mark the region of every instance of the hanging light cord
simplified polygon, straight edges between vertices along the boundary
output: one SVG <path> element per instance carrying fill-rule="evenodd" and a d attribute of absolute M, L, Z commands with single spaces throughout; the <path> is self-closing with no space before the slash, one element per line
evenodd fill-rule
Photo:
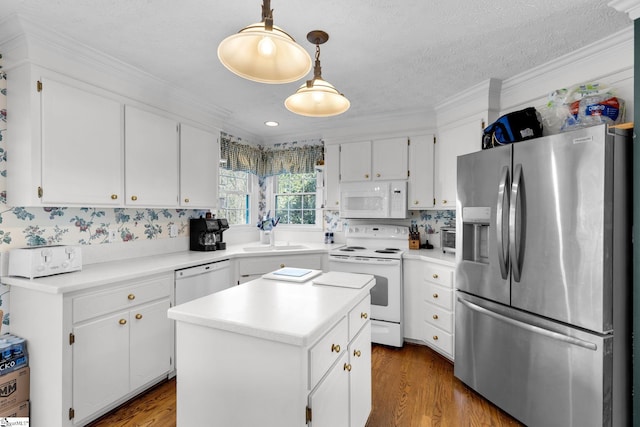
<path fill-rule="evenodd" d="M 308 88 L 312 88 L 313 84 L 316 79 L 322 79 L 321 73 L 320 56 L 320 48 L 318 43 L 316 43 L 315 63 L 314 68 L 314 77 L 312 80 L 308 80 L 307 79 L 306 84 Z"/>
<path fill-rule="evenodd" d="M 270 0 L 263 0 L 262 11 L 262 22 L 265 22 L 265 28 L 268 32 L 273 30 L 273 9 L 270 8 Z"/>

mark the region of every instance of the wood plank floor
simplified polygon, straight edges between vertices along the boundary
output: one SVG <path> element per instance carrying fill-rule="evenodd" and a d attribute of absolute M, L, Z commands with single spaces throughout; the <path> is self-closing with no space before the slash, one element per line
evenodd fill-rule
<path fill-rule="evenodd" d="M 471 390 L 453 376 L 453 364 L 427 347 L 408 343 L 401 349 L 387 347 L 374 344 L 372 354 L 373 409 L 366 427 L 489 426 L 520 426 L 522 425 Z M 92 423 L 89 427 L 174 427 L 176 423 L 176 414 L 175 379 L 162 383 L 140 396 Z"/>

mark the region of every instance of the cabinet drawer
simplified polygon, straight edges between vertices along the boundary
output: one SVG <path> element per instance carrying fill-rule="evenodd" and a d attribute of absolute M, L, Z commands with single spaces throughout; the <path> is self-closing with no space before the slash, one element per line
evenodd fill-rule
<path fill-rule="evenodd" d="M 424 268 L 425 280 L 433 283 L 437 283 L 443 286 L 451 288 L 453 287 L 453 270 L 449 268 L 441 266 L 430 264 L 426 264 Z"/>
<path fill-rule="evenodd" d="M 444 308 L 451 311 L 453 310 L 453 291 L 449 289 L 430 282 L 425 282 L 425 292 L 424 299 L 428 302 Z"/>
<path fill-rule="evenodd" d="M 348 324 L 347 317 L 345 317 L 335 326 L 309 350 L 310 378 L 310 389 L 314 388 L 318 382 L 332 365 L 338 357 L 347 351 L 348 337 Z"/>
<path fill-rule="evenodd" d="M 307 268 L 321 270 L 321 264 L 322 254 L 308 255 L 264 256 L 239 259 L 239 275 L 252 275 L 256 274 L 260 275 L 265 274 L 284 267 Z"/>
<path fill-rule="evenodd" d="M 170 296 L 173 279 L 173 275 L 160 275 L 136 282 L 131 283 L 130 285 L 77 297 L 73 298 L 73 321 L 74 323 L 100 316 L 118 310 L 125 309 L 151 301 Z"/>
<path fill-rule="evenodd" d="M 437 306 L 433 304 L 428 303 L 424 305 L 426 309 L 425 313 L 426 315 L 425 320 L 429 323 L 450 334 L 454 333 L 453 332 L 453 313 L 450 311 Z"/>
<path fill-rule="evenodd" d="M 360 330 L 365 323 L 369 320 L 370 316 L 370 295 L 367 295 L 364 299 L 353 308 L 349 313 L 349 340 L 353 339 Z"/>
<path fill-rule="evenodd" d="M 451 356 L 453 356 L 453 335 L 445 332 L 438 328 L 426 322 L 425 323 L 426 332 L 425 341 L 430 344 L 434 346 Z"/>

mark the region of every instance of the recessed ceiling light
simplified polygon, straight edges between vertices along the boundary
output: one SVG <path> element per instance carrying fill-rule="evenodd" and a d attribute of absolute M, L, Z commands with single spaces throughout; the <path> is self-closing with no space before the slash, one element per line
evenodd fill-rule
<path fill-rule="evenodd" d="M 263 123 L 267 126 L 271 127 L 275 127 L 279 125 L 279 123 L 275 121 L 266 121 Z"/>

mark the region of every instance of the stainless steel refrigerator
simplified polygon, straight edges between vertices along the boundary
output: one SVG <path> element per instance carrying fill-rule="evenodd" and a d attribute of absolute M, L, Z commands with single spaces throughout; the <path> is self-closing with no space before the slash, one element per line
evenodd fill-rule
<path fill-rule="evenodd" d="M 455 376 L 509 414 L 529 426 L 631 426 L 631 238 L 632 195 L 631 190 L 631 137 L 626 131 L 609 129 L 603 125 L 536 139 L 458 157 L 458 179 L 455 329 Z"/>

